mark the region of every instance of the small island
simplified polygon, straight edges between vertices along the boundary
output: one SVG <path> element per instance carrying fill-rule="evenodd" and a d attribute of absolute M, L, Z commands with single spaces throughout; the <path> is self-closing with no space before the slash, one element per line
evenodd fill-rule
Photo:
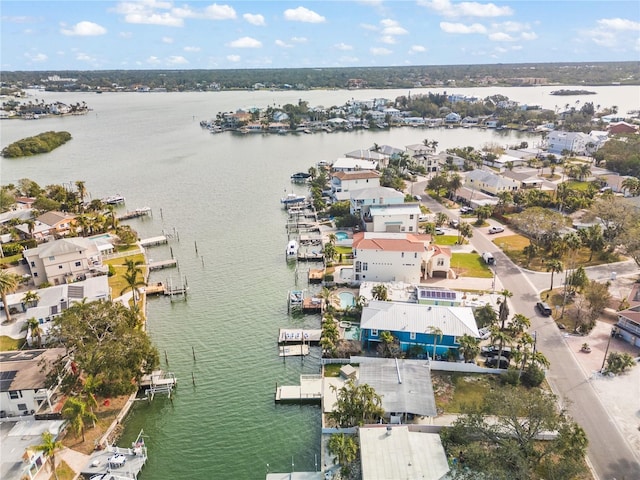
<path fill-rule="evenodd" d="M 597 93 L 596 92 L 584 90 L 574 90 L 563 89 L 559 90 L 553 91 L 549 94 L 559 96 L 565 96 L 586 95 L 594 95 Z"/>
<path fill-rule="evenodd" d="M 12 158 L 31 156 L 37 154 L 49 152 L 64 144 L 72 138 L 70 133 L 65 131 L 58 132 L 50 131 L 36 135 L 38 136 L 24 138 L 11 144 L 3 149 L 1 153 L 3 157 Z"/>

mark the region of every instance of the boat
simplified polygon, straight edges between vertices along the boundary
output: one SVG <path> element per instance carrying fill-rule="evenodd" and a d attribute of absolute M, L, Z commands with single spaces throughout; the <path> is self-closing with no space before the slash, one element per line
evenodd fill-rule
<path fill-rule="evenodd" d="M 117 195 L 110 196 L 104 199 L 103 198 L 103 202 L 110 205 L 114 205 L 121 204 L 125 202 L 125 197 L 121 195 L 117 194 Z"/>
<path fill-rule="evenodd" d="M 311 174 L 310 174 L 306 172 L 298 172 L 291 175 L 291 180 L 298 181 L 302 181 L 306 180 L 311 177 Z"/>
<path fill-rule="evenodd" d="M 296 258 L 297 256 L 299 246 L 296 240 L 293 240 L 289 241 L 286 247 L 286 255 L 288 259 L 291 258 Z"/>
<path fill-rule="evenodd" d="M 293 193 L 289 193 L 284 197 L 281 198 L 281 203 L 285 205 L 288 205 L 300 203 L 306 201 L 306 197 L 303 195 L 298 195 Z"/>

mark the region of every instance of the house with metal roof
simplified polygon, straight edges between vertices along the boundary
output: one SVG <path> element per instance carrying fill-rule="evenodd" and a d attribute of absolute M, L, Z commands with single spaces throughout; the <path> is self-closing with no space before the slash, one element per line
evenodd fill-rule
<path fill-rule="evenodd" d="M 367 349 L 376 348 L 381 341 L 380 335 L 383 331 L 388 331 L 399 340 L 401 350 L 407 353 L 410 349 L 413 354 L 427 355 L 432 358 L 442 357 L 447 358 L 450 350 L 457 356 L 458 345 L 458 338 L 466 334 L 476 338 L 480 337 L 477 326 L 471 307 L 456 307 L 377 301 L 373 300 L 363 309 L 360 328 L 363 347 Z"/>
<path fill-rule="evenodd" d="M 350 214 L 362 217 L 369 216 L 370 206 L 379 205 L 404 204 L 404 194 L 392 188 L 380 186 L 350 191 Z"/>
<path fill-rule="evenodd" d="M 363 216 L 366 226 L 366 231 L 379 232 L 417 232 L 418 228 L 418 219 L 421 214 L 419 203 L 411 203 L 405 203 L 381 204 L 371 205 L 367 215 Z"/>
<path fill-rule="evenodd" d="M 449 467 L 445 451 L 438 434 L 422 432 L 405 425 L 381 425 L 377 426 L 360 427 L 359 432 L 362 480 L 416 479 L 427 480 L 441 480 L 447 478 L 449 471 Z"/>
<path fill-rule="evenodd" d="M 513 192 L 517 191 L 519 187 L 519 183 L 516 181 L 502 176 L 486 170 L 476 169 L 466 173 L 464 180 L 464 186 L 470 189 L 480 191 L 495 196 L 504 191 Z"/>
<path fill-rule="evenodd" d="M 364 170 L 376 170 L 377 162 L 368 160 L 364 160 L 359 158 L 347 157 L 343 158 L 339 158 L 333 162 L 331 168 L 334 173 L 339 171 L 346 172 L 350 172 Z"/>

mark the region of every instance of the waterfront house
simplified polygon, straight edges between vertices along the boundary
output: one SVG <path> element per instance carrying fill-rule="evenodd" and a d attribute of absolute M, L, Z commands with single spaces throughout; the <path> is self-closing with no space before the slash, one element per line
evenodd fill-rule
<path fill-rule="evenodd" d="M 537 169 L 515 169 L 513 170 L 505 170 L 502 174 L 503 177 L 519 182 L 519 189 L 537 189 L 554 190 L 556 185 L 552 182 L 550 182 L 538 176 Z"/>
<path fill-rule="evenodd" d="M 68 235 L 76 225 L 76 216 L 57 211 L 49 211 L 39 216 L 34 220 L 39 227 L 39 231 L 43 237 L 52 237 L 57 238 Z"/>
<path fill-rule="evenodd" d="M 554 154 L 560 154 L 565 151 L 572 152 L 574 154 L 581 155 L 586 154 L 587 144 L 593 142 L 593 139 L 587 134 L 580 132 L 567 132 L 555 130 L 548 134 L 546 139 L 548 152 Z"/>
<path fill-rule="evenodd" d="M 404 479 L 442 480 L 448 477 L 449 469 L 448 461 L 439 434 L 425 432 L 408 425 L 374 425 L 358 428 L 360 450 L 361 472 L 361 480 L 385 480 L 393 478 Z"/>
<path fill-rule="evenodd" d="M 608 133 L 612 135 L 619 134 L 637 134 L 640 128 L 636 125 L 633 125 L 623 121 L 609 124 L 607 129 Z"/>
<path fill-rule="evenodd" d="M 618 321 L 616 325 L 618 333 L 620 334 L 625 341 L 637 347 L 640 347 L 640 284 L 634 284 L 630 293 L 627 299 L 630 307 L 624 310 L 617 312 L 618 317 Z"/>
<path fill-rule="evenodd" d="M 359 190 L 365 188 L 376 187 L 380 187 L 380 175 L 377 171 L 367 170 L 358 170 L 360 171 L 344 172 L 343 171 L 331 173 L 331 189 L 334 194 L 341 192 L 348 192 L 352 190 Z M 348 199 L 350 195 L 343 195 L 344 199 Z M 337 201 L 343 199 L 334 195 Z"/>
<path fill-rule="evenodd" d="M 416 285 L 421 279 L 423 264 L 432 254 L 427 248 L 431 239 L 431 235 L 423 235 L 404 233 L 360 232 L 353 235 L 354 278 L 356 282 L 364 281 L 375 282 L 403 282 Z"/>
<path fill-rule="evenodd" d="M 445 124 L 459 124 L 461 120 L 461 116 L 455 112 L 451 112 L 445 116 L 444 121 Z"/>
<path fill-rule="evenodd" d="M 346 153 L 345 157 L 349 158 L 353 158 L 366 160 L 374 162 L 377 164 L 380 164 L 388 159 L 381 153 L 370 150 L 365 149 L 361 149 Z"/>
<path fill-rule="evenodd" d="M 526 161 L 519 157 L 506 154 L 503 154 L 498 157 L 494 159 L 489 159 L 485 158 L 483 163 L 488 166 L 497 168 L 501 171 L 506 169 L 524 165 L 526 164 Z"/>
<path fill-rule="evenodd" d="M 55 348 L 53 349 L 41 349 L 0 352 L 0 372 L 2 380 L 0 384 L 0 416 L 9 417 L 24 415 L 32 415 L 42 409 L 49 412 L 53 411 L 55 406 L 53 399 L 59 384 L 47 388 L 47 380 L 48 368 L 42 368 L 52 366 L 56 361 L 63 359 L 65 369 L 69 371 L 71 363 L 64 348 Z"/>
<path fill-rule="evenodd" d="M 82 279 L 87 276 L 106 274 L 108 270 L 102 263 L 102 256 L 96 243 L 89 239 L 77 237 L 56 240 L 42 244 L 35 248 L 23 250 L 23 255 L 29 267 L 33 283 L 37 286 L 45 282 L 56 285 Z"/>
<path fill-rule="evenodd" d="M 369 149 L 379 153 L 386 157 L 387 161 L 386 163 L 387 165 L 389 160 L 396 160 L 405 152 L 401 149 L 388 145 L 377 145 L 379 146 L 374 145 Z"/>
<path fill-rule="evenodd" d="M 388 331 L 399 341 L 400 349 L 404 352 L 411 350 L 415 355 L 417 351 L 432 358 L 435 352 L 435 357 L 448 358 L 450 350 L 457 359 L 458 339 L 465 334 L 478 339 L 479 335 L 472 307 L 460 307 L 425 305 L 414 303 L 404 303 L 372 300 L 363 310 L 360 325 L 363 344 L 363 348 L 368 349 L 375 348 L 382 342 L 380 335 L 383 331 Z"/>
<path fill-rule="evenodd" d="M 382 204 L 370 205 L 368 211 L 363 217 L 368 232 L 418 232 L 418 220 L 421 214 L 420 205 L 417 203 L 394 203 L 392 204 Z"/>
<path fill-rule="evenodd" d="M 356 158 L 339 158 L 332 163 L 331 170 L 334 172 L 351 172 L 363 170 L 376 170 L 377 162 L 368 160 L 364 160 Z"/>
<path fill-rule="evenodd" d="M 404 204 L 404 194 L 392 188 L 379 186 L 357 190 L 350 191 L 350 214 L 363 218 L 369 215 L 369 210 L 372 205 L 381 205 Z"/>

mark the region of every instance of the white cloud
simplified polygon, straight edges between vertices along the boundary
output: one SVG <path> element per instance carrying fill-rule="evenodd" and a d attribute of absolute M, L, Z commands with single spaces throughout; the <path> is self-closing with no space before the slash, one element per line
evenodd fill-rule
<path fill-rule="evenodd" d="M 154 56 L 151 56 L 147 58 L 146 63 L 154 65 L 157 65 L 161 63 L 160 59 L 158 57 Z"/>
<path fill-rule="evenodd" d="M 522 32 L 520 36 L 522 40 L 534 40 L 538 38 L 537 34 L 534 32 L 524 31 L 526 32 Z"/>
<path fill-rule="evenodd" d="M 467 25 L 460 23 L 441 22 L 440 27 L 443 31 L 447 33 L 462 34 L 486 34 L 486 29 L 483 25 L 476 23 L 469 25 Z"/>
<path fill-rule="evenodd" d="M 164 36 L 166 37 L 162 37 L 162 42 L 166 44 L 172 44 L 174 41 L 175 40 L 171 37 Z"/>
<path fill-rule="evenodd" d="M 157 12 L 157 10 L 168 10 L 172 8 L 172 3 L 153 0 L 146 0 L 138 2 L 119 2 L 114 10 L 117 13 L 124 15 L 125 22 L 135 24 L 146 24 L 176 27 L 182 27 L 184 23 L 183 19 L 191 15 L 191 10 L 178 9 L 174 12 Z"/>
<path fill-rule="evenodd" d="M 30 62 L 41 62 L 45 61 L 49 58 L 46 54 L 42 53 L 25 53 L 24 56 L 28 58 Z"/>
<path fill-rule="evenodd" d="M 121 32 L 117 35 L 119 35 L 119 37 L 127 39 L 130 38 L 134 37 L 133 36 L 132 32 Z"/>
<path fill-rule="evenodd" d="M 370 24 L 360 24 L 360 27 L 363 29 L 371 31 L 377 31 L 378 29 L 378 27 L 374 25 Z"/>
<path fill-rule="evenodd" d="M 386 48 L 376 47 L 374 47 L 370 49 L 370 53 L 373 55 L 379 56 L 388 55 L 392 53 L 392 51 Z"/>
<path fill-rule="evenodd" d="M 233 62 L 235 63 L 240 62 L 241 58 L 239 55 L 229 55 L 226 57 L 228 61 Z"/>
<path fill-rule="evenodd" d="M 97 36 L 106 34 L 107 30 L 103 27 L 95 23 L 87 21 L 83 21 L 78 23 L 69 29 L 65 28 L 61 28 L 61 33 L 68 36 Z"/>
<path fill-rule="evenodd" d="M 597 21 L 598 26 L 614 30 L 621 31 L 640 31 L 640 22 L 636 22 L 631 20 L 619 18 L 613 18 L 611 19 L 601 19 Z"/>
<path fill-rule="evenodd" d="M 426 52 L 427 49 L 424 46 L 420 45 L 413 45 L 410 50 L 410 52 L 415 53 L 419 53 Z"/>
<path fill-rule="evenodd" d="M 220 5 L 214 4 L 205 8 L 204 13 L 205 18 L 216 20 L 228 20 L 236 18 L 236 13 L 234 9 L 230 6 L 226 5 Z"/>
<path fill-rule="evenodd" d="M 277 39 L 275 42 L 276 46 L 283 48 L 291 48 L 292 46 L 291 44 L 287 44 L 287 43 L 281 40 Z"/>
<path fill-rule="evenodd" d="M 254 38 L 248 37 L 243 37 L 229 43 L 228 46 L 235 48 L 262 48 L 262 43 Z"/>
<path fill-rule="evenodd" d="M 348 51 L 353 50 L 353 46 L 348 44 L 342 43 L 343 42 L 334 45 L 334 47 L 338 50 L 344 51 Z"/>
<path fill-rule="evenodd" d="M 182 65 L 187 64 L 189 63 L 187 59 L 185 57 L 181 56 L 171 56 L 167 59 L 167 63 L 170 65 Z"/>
<path fill-rule="evenodd" d="M 196 46 L 185 46 L 183 50 L 186 52 L 197 52 L 201 51 L 201 48 Z"/>
<path fill-rule="evenodd" d="M 382 32 L 380 32 L 384 35 L 405 35 L 409 33 L 407 30 L 400 26 L 400 25 L 397 21 L 390 19 L 381 19 Z"/>
<path fill-rule="evenodd" d="M 382 43 L 389 44 L 393 44 L 397 43 L 397 42 L 396 38 L 390 35 L 383 35 L 380 40 Z"/>
<path fill-rule="evenodd" d="M 127 23 L 138 24 L 146 24 L 166 26 L 177 27 L 182 27 L 184 23 L 182 18 L 175 17 L 167 13 L 162 14 L 130 14 L 125 16 L 125 20 Z"/>
<path fill-rule="evenodd" d="M 257 14 L 245 13 L 244 15 L 243 13 L 243 18 L 249 23 L 256 26 L 264 26 L 266 25 L 265 20 L 263 15 L 259 14 Z"/>
<path fill-rule="evenodd" d="M 515 39 L 510 35 L 506 33 L 502 32 L 496 32 L 488 35 L 488 38 L 492 41 L 504 42 L 508 42 L 515 41 Z"/>
<path fill-rule="evenodd" d="M 284 15 L 286 20 L 303 22 L 308 23 L 322 23 L 326 21 L 326 18 L 313 11 L 308 9 L 304 7 L 299 7 L 295 9 L 289 9 L 285 10 Z"/>
<path fill-rule="evenodd" d="M 292 42 L 297 43 L 307 43 L 308 39 L 305 37 L 292 37 L 291 40 Z"/>
<path fill-rule="evenodd" d="M 513 14 L 513 10 L 508 6 L 500 7 L 492 3 L 465 2 L 453 3 L 449 0 L 419 0 L 418 4 L 429 8 L 439 14 L 443 16 L 451 18 L 460 17 L 492 17 L 509 16 Z"/>
<path fill-rule="evenodd" d="M 95 62 L 95 58 L 90 56 L 90 55 L 80 52 L 78 53 L 77 53 L 75 58 L 80 61 L 87 62 Z"/>

